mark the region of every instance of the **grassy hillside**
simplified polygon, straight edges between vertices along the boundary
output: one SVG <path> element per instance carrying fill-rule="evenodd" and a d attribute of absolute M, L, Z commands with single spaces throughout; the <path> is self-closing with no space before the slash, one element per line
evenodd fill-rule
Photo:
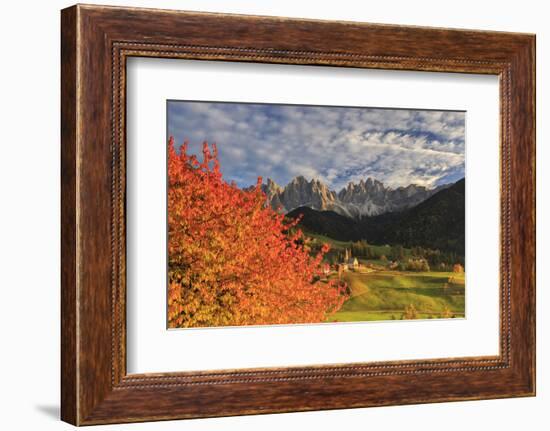
<path fill-rule="evenodd" d="M 351 289 L 351 296 L 337 313 L 328 320 L 345 322 L 354 321 L 367 321 L 400 320 L 405 317 L 405 309 L 412 305 L 416 311 L 416 319 L 447 318 L 451 317 L 462 318 L 465 312 L 465 273 L 458 273 L 438 271 L 423 272 L 401 271 L 388 269 L 389 260 L 366 259 L 359 257 L 361 267 L 356 270 L 351 270 L 343 273 L 343 278 Z M 335 240 L 326 236 L 305 230 L 305 234 L 312 239 L 313 248 L 325 243 L 331 244 L 331 253 L 341 254 L 344 250 L 352 248 L 352 241 Z M 385 245 L 369 245 L 377 255 L 391 256 L 392 246 Z M 403 247 L 403 257 L 407 258 L 412 256 L 412 249 Z M 330 277 L 338 277 L 335 273 Z"/>
<path fill-rule="evenodd" d="M 351 288 L 351 297 L 336 314 L 328 320 L 333 321 L 362 321 L 385 320 L 400 320 L 403 316 L 405 308 L 412 304 L 418 312 L 417 318 L 425 319 L 446 317 L 446 309 L 451 312 L 454 317 L 464 317 L 465 306 L 464 285 L 464 274 L 437 272 L 427 272 L 421 273 L 390 271 L 380 271 L 372 273 L 346 272 L 343 277 Z M 444 287 L 450 277 L 454 278 L 454 283 L 448 287 Z"/>
<path fill-rule="evenodd" d="M 312 238 L 316 242 L 320 244 L 326 243 L 330 245 L 332 250 L 343 251 L 352 247 L 352 241 L 337 240 L 321 234 L 311 232 L 306 229 L 302 229 L 304 233 L 307 237 Z M 378 254 L 382 254 L 389 255 L 391 251 L 391 246 L 387 245 L 368 245 Z M 404 249 L 405 255 L 410 255 L 410 249 Z"/>

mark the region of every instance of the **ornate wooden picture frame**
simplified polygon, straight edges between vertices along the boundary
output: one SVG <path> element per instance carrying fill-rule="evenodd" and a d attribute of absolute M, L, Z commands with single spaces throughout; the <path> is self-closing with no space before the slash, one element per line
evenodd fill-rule
<path fill-rule="evenodd" d="M 110 7 L 77 5 L 62 11 L 61 43 L 62 195 L 62 236 L 61 419 L 79 425 L 361 407 L 526 396 L 535 395 L 535 35 L 414 27 Z M 500 355 L 487 357 L 467 357 L 420 360 L 217 371 L 128 374 L 126 370 L 126 263 L 125 259 L 126 123 L 126 59 L 136 56 L 166 58 L 302 65 L 325 65 L 358 68 L 469 73 L 498 75 L 500 84 L 501 217 L 500 222 Z"/>

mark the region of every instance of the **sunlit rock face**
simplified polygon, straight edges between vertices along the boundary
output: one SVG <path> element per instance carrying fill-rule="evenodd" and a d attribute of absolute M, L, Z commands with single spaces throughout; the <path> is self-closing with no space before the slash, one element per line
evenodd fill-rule
<path fill-rule="evenodd" d="M 286 213 L 298 207 L 307 207 L 322 211 L 330 210 L 342 215 L 356 219 L 366 216 L 371 216 L 391 212 L 399 211 L 416 206 L 446 186 L 442 186 L 432 189 L 412 184 L 405 187 L 393 188 L 387 187 L 381 182 L 372 178 L 368 178 L 357 183 L 350 182 L 347 186 L 338 192 L 330 190 L 324 183 L 317 179 L 308 180 L 302 176 L 297 176 L 283 188 L 270 179 L 262 185 L 262 191 L 266 194 L 268 203 L 276 210 Z"/>

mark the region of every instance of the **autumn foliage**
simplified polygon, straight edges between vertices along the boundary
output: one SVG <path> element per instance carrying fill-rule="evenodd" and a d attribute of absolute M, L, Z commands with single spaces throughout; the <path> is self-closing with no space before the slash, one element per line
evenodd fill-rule
<path fill-rule="evenodd" d="M 266 197 L 261 190 L 261 177 L 256 186 L 247 191 L 223 181 L 218 160 L 216 145 L 203 144 L 203 160 L 187 153 L 187 142 L 182 145 L 178 155 L 172 137 L 169 142 L 168 175 L 168 244 L 169 266 L 168 319 L 169 327 L 187 327 L 321 322 L 339 309 L 346 298 L 344 285 L 337 281 L 330 281 L 323 277 L 322 257 L 330 247 L 325 244 L 317 255 L 311 256 L 304 241 L 302 232 L 295 228 L 296 222 L 291 222 L 265 204 Z"/>
<path fill-rule="evenodd" d="M 459 263 L 457 263 L 453 265 L 453 272 L 456 273 L 464 273 L 464 267 Z"/>

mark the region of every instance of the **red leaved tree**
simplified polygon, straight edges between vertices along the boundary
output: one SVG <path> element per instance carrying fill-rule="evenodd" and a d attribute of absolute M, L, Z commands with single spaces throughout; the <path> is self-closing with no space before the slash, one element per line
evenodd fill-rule
<path fill-rule="evenodd" d="M 266 204 L 266 196 L 261 190 L 261 177 L 253 190 L 243 190 L 222 180 L 215 144 L 210 147 L 206 141 L 203 145 L 203 158 L 200 162 L 195 155 L 187 155 L 187 142 L 182 145 L 179 155 L 175 150 L 173 138 L 169 138 L 168 235 L 169 271 L 168 317 L 170 327 L 245 325 L 320 322 L 339 309 L 345 299 L 345 286 L 337 281 L 321 280 L 322 271 L 321 260 L 330 247 L 326 244 L 317 255 L 311 257 L 304 244 L 302 232 Z"/>

